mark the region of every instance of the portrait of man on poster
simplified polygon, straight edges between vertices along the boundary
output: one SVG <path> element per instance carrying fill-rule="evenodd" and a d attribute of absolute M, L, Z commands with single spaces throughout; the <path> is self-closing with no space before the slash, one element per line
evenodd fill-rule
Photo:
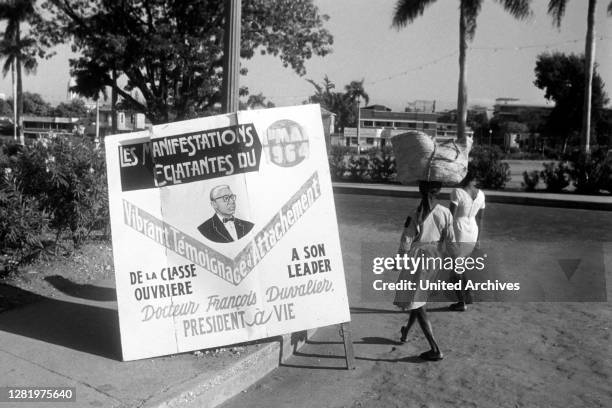
<path fill-rule="evenodd" d="M 254 225 L 252 222 L 239 219 L 234 216 L 236 209 L 236 196 L 228 185 L 218 185 L 211 189 L 210 194 L 210 202 L 215 214 L 198 227 L 199 232 L 205 237 L 213 242 L 222 243 L 234 242 L 242 238 L 250 232 Z"/>

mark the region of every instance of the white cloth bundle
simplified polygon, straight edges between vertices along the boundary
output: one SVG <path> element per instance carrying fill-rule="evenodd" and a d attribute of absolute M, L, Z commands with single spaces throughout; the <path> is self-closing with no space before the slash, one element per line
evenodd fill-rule
<path fill-rule="evenodd" d="M 402 184 L 412 184 L 420 180 L 429 181 L 439 181 L 446 185 L 456 185 L 466 176 L 468 164 L 468 156 L 472 146 L 472 138 L 468 136 L 464 142 L 448 141 L 438 142 L 432 137 L 420 131 L 410 131 L 392 137 L 391 141 L 393 148 L 396 162 L 397 178 Z"/>

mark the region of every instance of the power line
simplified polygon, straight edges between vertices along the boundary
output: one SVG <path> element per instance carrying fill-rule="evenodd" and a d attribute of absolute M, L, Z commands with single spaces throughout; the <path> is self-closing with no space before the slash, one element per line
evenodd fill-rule
<path fill-rule="evenodd" d="M 549 48 L 574 43 L 578 43 L 584 41 L 583 39 L 574 39 L 561 42 L 542 44 L 530 44 L 518 46 L 493 46 L 473 47 L 469 47 L 468 50 L 485 51 L 493 51 L 493 52 L 509 50 L 518 51 L 537 48 Z M 369 81 L 365 81 L 364 84 L 373 84 L 397 78 L 398 77 L 403 76 L 411 72 L 417 71 L 432 65 L 434 65 L 445 59 L 458 55 L 458 51 L 442 56 L 420 65 L 412 67 L 404 71 L 381 78 Z M 600 41 L 611 39 L 612 37 L 608 36 L 598 36 L 596 39 Z"/>
<path fill-rule="evenodd" d="M 579 43 L 585 40 L 581 39 L 573 39 L 560 42 L 553 43 L 539 44 L 533 44 L 518 46 L 492 46 L 472 47 L 468 48 L 472 50 L 493 51 L 511 50 L 518 51 L 527 49 L 540 48 L 549 48 L 558 46 L 565 45 L 572 43 Z M 608 36 L 599 36 L 595 39 L 601 41 L 612 38 L 612 37 Z"/>
<path fill-rule="evenodd" d="M 441 61 L 454 56 L 458 54 L 458 51 L 453 51 L 455 52 L 450 53 L 420 65 L 412 67 L 408 69 L 397 74 L 395 74 L 385 77 L 370 81 L 365 81 L 364 84 L 376 84 L 376 83 L 396 78 L 397 77 L 405 75 L 411 72 L 417 71 L 429 66 L 434 65 Z"/>

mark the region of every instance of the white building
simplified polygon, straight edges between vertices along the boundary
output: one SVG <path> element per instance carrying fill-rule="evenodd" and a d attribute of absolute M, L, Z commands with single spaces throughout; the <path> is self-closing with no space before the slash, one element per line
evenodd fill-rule
<path fill-rule="evenodd" d="M 457 123 L 442 123 L 437 121 L 441 114 L 428 112 L 394 112 L 382 105 L 374 105 L 360 109 L 360 128 L 346 127 L 343 134 L 332 137 L 332 145 L 355 146 L 364 149 L 386 146 L 392 136 L 411 130 L 417 130 L 436 137 L 439 141 L 457 138 Z M 470 137 L 474 134 L 468 127 L 467 133 Z"/>

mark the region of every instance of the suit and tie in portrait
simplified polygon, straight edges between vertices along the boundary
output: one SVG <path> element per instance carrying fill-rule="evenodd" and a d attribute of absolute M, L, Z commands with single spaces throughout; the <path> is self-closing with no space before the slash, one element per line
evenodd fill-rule
<path fill-rule="evenodd" d="M 221 185 L 213 188 L 210 193 L 210 197 L 211 205 L 215 211 L 214 215 L 199 226 L 198 231 L 205 237 L 213 242 L 222 243 L 234 242 L 242 238 L 250 232 L 254 225 L 253 223 L 234 217 L 236 206 L 236 196 L 227 185 Z"/>

